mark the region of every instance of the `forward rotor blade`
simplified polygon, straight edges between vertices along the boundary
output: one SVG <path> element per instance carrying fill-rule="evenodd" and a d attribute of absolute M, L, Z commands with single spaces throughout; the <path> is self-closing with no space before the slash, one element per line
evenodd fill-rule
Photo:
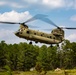
<path fill-rule="evenodd" d="M 12 22 L 8 22 L 0 21 L 0 23 L 11 24 L 22 24 L 20 23 Z"/>
<path fill-rule="evenodd" d="M 68 27 L 60 27 L 63 29 L 76 29 L 76 28 Z"/>
<path fill-rule="evenodd" d="M 40 28 L 37 26 L 31 25 L 27 25 L 31 28 Z"/>
<path fill-rule="evenodd" d="M 39 14 L 38 14 L 33 17 L 24 22 L 25 23 L 33 21 L 37 19 L 41 19 L 42 18 L 47 17 L 47 15 Z"/>

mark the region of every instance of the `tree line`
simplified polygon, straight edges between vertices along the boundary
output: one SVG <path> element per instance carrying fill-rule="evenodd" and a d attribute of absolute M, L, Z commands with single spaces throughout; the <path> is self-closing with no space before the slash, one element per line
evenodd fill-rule
<path fill-rule="evenodd" d="M 76 68 L 76 42 L 70 42 L 69 40 L 65 40 L 61 45 L 59 49 L 57 46 L 49 47 L 51 46 L 47 47 L 46 45 L 42 45 L 41 47 L 35 45 L 31 45 L 26 43 L 12 44 L 8 44 L 4 42 L 6 41 L 1 41 L 0 44 L 0 68 L 2 68 L 7 65 L 8 66 L 14 71 L 15 70 L 25 71 L 30 70 L 30 68 L 34 67 L 43 69 L 44 70 L 52 70 L 58 67 L 61 68 L 69 69 Z"/>

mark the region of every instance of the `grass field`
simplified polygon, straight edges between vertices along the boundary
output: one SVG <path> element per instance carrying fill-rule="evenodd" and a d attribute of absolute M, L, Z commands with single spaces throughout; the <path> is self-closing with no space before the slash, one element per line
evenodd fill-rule
<path fill-rule="evenodd" d="M 58 71 L 54 72 L 56 71 L 49 71 L 45 74 L 48 75 L 76 75 L 76 69 L 72 69 L 74 70 L 67 70 L 63 71 L 65 70 Z M 40 74 L 35 71 L 29 72 L 31 71 L 23 72 L 19 71 L 16 71 L 12 72 L 12 75 L 45 75 L 43 71 L 41 74 Z M 7 73 L 9 72 L 0 72 L 0 75 L 11 75 Z"/>

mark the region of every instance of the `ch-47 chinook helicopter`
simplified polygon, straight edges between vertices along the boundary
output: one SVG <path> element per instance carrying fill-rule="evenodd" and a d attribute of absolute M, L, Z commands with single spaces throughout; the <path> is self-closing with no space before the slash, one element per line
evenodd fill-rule
<path fill-rule="evenodd" d="M 39 43 L 37 42 L 48 44 L 52 44 L 50 45 L 54 44 L 58 44 L 57 45 L 63 41 L 64 41 L 64 30 L 62 29 L 76 29 L 76 28 L 60 27 L 55 24 L 49 19 L 45 16 L 47 15 L 38 14 L 28 20 L 22 23 L 10 22 L 8 22 L 0 21 L 0 23 L 11 24 L 20 24 L 20 29 L 19 27 L 18 31 L 15 32 L 15 35 L 21 38 L 23 38 L 27 40 L 28 40 L 32 41 L 30 43 L 31 45 L 33 40 L 34 41 L 36 42 L 34 43 Z M 38 19 L 48 23 L 56 27 L 56 29 L 53 29 L 51 33 L 50 34 L 42 32 L 35 30 L 29 29 L 28 25 L 26 25 L 26 23 L 31 21 L 35 20 Z"/>

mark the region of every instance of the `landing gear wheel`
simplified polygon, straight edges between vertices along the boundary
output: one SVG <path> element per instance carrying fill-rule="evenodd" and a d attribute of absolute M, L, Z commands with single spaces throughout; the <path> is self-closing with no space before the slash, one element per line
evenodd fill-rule
<path fill-rule="evenodd" d="M 52 43 L 50 46 L 51 47 L 53 47 Z"/>
<path fill-rule="evenodd" d="M 57 44 L 57 47 L 59 47 L 59 44 Z"/>
<path fill-rule="evenodd" d="M 29 42 L 29 44 L 32 44 L 32 42 Z"/>
<path fill-rule="evenodd" d="M 38 43 L 38 41 L 35 41 L 35 43 Z"/>
<path fill-rule="evenodd" d="M 57 46 L 57 51 L 60 52 L 60 48 L 58 43 Z"/>

